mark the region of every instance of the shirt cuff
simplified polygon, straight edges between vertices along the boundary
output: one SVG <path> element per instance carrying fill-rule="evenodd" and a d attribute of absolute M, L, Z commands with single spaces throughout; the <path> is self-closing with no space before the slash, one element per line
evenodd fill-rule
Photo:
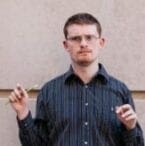
<path fill-rule="evenodd" d="M 27 129 L 31 127 L 32 123 L 33 119 L 32 121 L 32 116 L 30 110 L 28 114 L 23 120 L 19 120 L 17 116 L 17 120 L 19 128 L 25 130 L 23 129 Z"/>
<path fill-rule="evenodd" d="M 124 131 L 123 134 L 123 138 L 124 136 L 125 141 L 131 142 L 135 140 L 137 135 L 137 128 L 135 128 L 133 129 Z"/>

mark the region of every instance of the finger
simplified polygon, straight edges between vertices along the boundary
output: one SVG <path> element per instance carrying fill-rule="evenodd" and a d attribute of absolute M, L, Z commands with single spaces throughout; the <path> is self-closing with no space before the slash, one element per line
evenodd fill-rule
<path fill-rule="evenodd" d="M 26 94 L 26 92 L 24 88 L 19 84 L 17 84 L 17 89 L 19 92 L 21 96 L 25 96 Z"/>
<path fill-rule="evenodd" d="M 125 118 L 133 114 L 134 114 L 133 110 L 129 110 L 127 111 L 121 115 L 123 116 L 121 117 Z"/>
<path fill-rule="evenodd" d="M 123 110 L 124 111 L 125 111 L 132 108 L 131 105 L 127 104 L 123 104 L 125 105 L 120 106 Z"/>
<path fill-rule="evenodd" d="M 13 91 L 9 97 L 10 102 L 13 102 L 11 103 L 16 102 L 18 101 L 17 97 L 16 97 L 14 92 Z"/>
<path fill-rule="evenodd" d="M 123 110 L 120 105 L 120 108 L 118 105 L 116 108 L 116 112 L 118 115 L 122 115 L 123 111 Z"/>
<path fill-rule="evenodd" d="M 125 118 L 126 121 L 137 120 L 137 115 L 135 114 L 133 114 Z"/>
<path fill-rule="evenodd" d="M 14 98 L 11 96 L 9 96 L 9 102 L 11 103 L 15 102 Z"/>
<path fill-rule="evenodd" d="M 16 98 L 21 99 L 22 97 L 20 91 L 16 88 L 15 90 L 14 88 L 14 93 L 16 97 Z"/>
<path fill-rule="evenodd" d="M 136 121 L 137 120 L 137 116 L 135 115 L 131 115 L 128 117 L 124 119 L 128 122 L 129 121 L 135 120 Z"/>
<path fill-rule="evenodd" d="M 123 104 L 125 105 L 122 105 L 118 107 L 116 107 L 116 113 L 118 114 L 122 114 L 128 110 L 133 108 L 128 104 Z"/>

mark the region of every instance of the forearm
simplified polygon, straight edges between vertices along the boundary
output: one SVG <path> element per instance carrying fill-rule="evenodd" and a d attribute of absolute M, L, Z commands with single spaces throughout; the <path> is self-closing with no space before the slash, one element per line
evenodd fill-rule
<path fill-rule="evenodd" d="M 44 146 L 48 145 L 47 139 L 48 140 L 46 137 L 46 134 L 40 126 L 40 123 L 36 123 L 32 118 L 30 111 L 28 115 L 24 120 L 18 120 L 19 130 L 19 134 L 22 145 L 23 146 L 38 146 L 43 145 L 41 146 L 46 145 Z"/>
<path fill-rule="evenodd" d="M 126 144 L 125 146 L 144 146 L 144 138 L 142 130 L 138 122 L 138 119 L 136 118 L 137 121 L 135 123 L 135 128 L 131 130 L 124 130 L 123 135 L 123 140 L 124 140 Z M 135 112 L 135 107 L 133 99 L 131 96 L 131 92 L 127 89 L 125 92 L 124 98 L 127 98 L 123 100 L 125 101 L 125 105 L 126 104 L 132 105 L 130 106 L 132 107 L 134 112 Z"/>
<path fill-rule="evenodd" d="M 125 146 L 144 146 L 144 141 L 143 134 L 141 130 L 137 125 L 136 128 L 133 129 L 128 131 L 129 130 L 124 131 L 123 135 L 123 139 L 125 144 Z"/>

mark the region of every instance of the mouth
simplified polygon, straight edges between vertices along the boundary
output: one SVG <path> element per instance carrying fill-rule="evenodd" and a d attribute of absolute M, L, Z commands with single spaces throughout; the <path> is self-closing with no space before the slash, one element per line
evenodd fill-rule
<path fill-rule="evenodd" d="M 85 54 L 90 53 L 93 51 L 89 50 L 82 50 L 77 53 L 81 54 Z"/>

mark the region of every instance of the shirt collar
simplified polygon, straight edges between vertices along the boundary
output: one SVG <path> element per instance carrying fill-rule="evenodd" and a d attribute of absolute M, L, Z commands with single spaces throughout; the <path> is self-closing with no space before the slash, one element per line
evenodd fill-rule
<path fill-rule="evenodd" d="M 104 82 L 107 83 L 109 80 L 109 76 L 103 65 L 101 63 L 97 64 L 99 65 L 99 69 L 94 78 L 99 79 Z M 64 80 L 65 83 L 74 79 L 76 76 L 73 70 L 72 66 L 71 65 L 68 71 L 67 71 L 65 75 Z"/>

